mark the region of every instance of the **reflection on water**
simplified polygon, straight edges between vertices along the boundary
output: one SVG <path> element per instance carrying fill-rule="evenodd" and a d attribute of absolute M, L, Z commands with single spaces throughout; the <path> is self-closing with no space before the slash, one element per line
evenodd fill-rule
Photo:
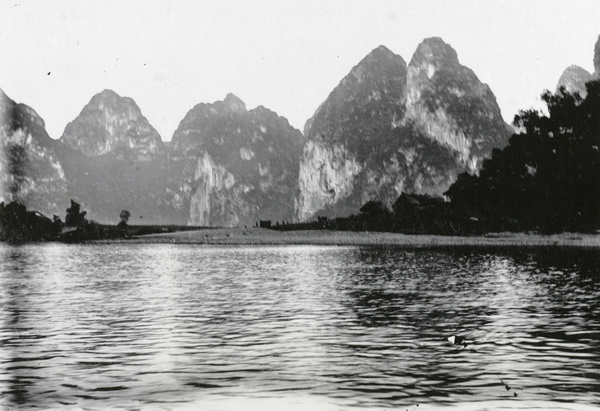
<path fill-rule="evenodd" d="M 0 245 L 0 408 L 159 408 L 240 409 L 281 409 L 339 409 L 356 408 L 389 409 L 430 409 L 452 405 L 464 409 L 501 408 L 575 408 L 600 405 L 600 261 L 597 250 L 539 251 L 408 250 L 380 247 L 207 247 L 156 245 L 83 246 L 50 244 L 18 247 Z M 468 346 L 452 345 L 445 339 L 453 334 L 467 337 Z"/>

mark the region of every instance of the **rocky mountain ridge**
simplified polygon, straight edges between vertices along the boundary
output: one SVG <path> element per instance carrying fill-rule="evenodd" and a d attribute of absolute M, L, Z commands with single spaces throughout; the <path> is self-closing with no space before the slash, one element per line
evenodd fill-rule
<path fill-rule="evenodd" d="M 317 215 L 340 216 L 358 212 L 360 206 L 370 200 L 381 200 L 390 206 L 402 192 L 436 194 L 442 194 L 462 171 L 476 172 L 493 147 L 504 147 L 511 130 L 504 122 L 494 96 L 488 86 L 480 82 L 472 71 L 459 63 L 456 51 L 439 38 L 430 38 L 421 42 L 407 67 L 403 59 L 382 46 L 369 53 L 337 86 L 305 126 L 306 143 L 300 165 L 300 193 L 296 209 L 298 220 L 307 220 Z"/>
<path fill-rule="evenodd" d="M 451 185 L 457 174 L 466 171 L 475 173 L 493 148 L 504 146 L 511 131 L 503 121 L 493 93 L 471 70 L 460 63 L 456 51 L 439 38 L 429 38 L 418 46 L 409 63 L 383 46 L 376 48 L 351 69 L 306 123 L 304 134 L 290 126 L 286 119 L 261 106 L 248 111 L 242 100 L 230 93 L 223 101 L 197 104 L 184 116 L 170 143 L 164 143 L 133 100 L 106 89 L 93 97 L 78 117 L 68 124 L 60 140 L 52 140 L 46 132 L 44 122 L 31 107 L 16 103 L 0 91 L 1 201 L 17 200 L 47 215 L 57 214 L 62 216 L 71 198 L 81 203 L 91 219 L 105 223 L 116 223 L 121 209 L 132 212 L 132 223 L 178 224 L 221 226 L 250 226 L 260 219 L 277 221 L 308 220 L 318 215 L 341 216 L 355 213 L 368 200 L 380 200 L 389 205 L 403 193 L 440 195 Z M 600 75 L 600 37 L 595 48 L 595 75 Z M 573 68 L 582 79 L 585 73 Z"/>

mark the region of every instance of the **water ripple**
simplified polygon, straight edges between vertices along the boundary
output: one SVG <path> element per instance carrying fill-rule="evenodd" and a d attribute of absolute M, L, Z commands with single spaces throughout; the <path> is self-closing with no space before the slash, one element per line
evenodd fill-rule
<path fill-rule="evenodd" d="M 413 410 L 452 406 L 462 409 L 564 409 L 600 406 L 600 259 L 597 251 L 581 250 L 523 252 L 454 250 L 405 250 L 387 247 L 209 247 L 150 245 L 89 246 L 48 244 L 17 247 L 0 245 L 0 408 L 65 408 L 239 409 L 242 402 L 245 409 L 294 409 L 400 408 Z M 453 334 L 466 337 L 466 345 L 453 345 L 446 339 Z"/>

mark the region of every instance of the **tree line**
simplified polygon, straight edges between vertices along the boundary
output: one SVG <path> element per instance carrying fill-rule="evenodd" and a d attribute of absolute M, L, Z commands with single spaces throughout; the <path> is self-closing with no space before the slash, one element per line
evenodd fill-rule
<path fill-rule="evenodd" d="M 119 214 L 120 222 L 117 226 L 118 230 L 90 221 L 86 218 L 87 212 L 82 210 L 80 204 L 71 199 L 71 205 L 66 210 L 65 223 L 55 214 L 51 220 L 37 211 L 27 211 L 25 206 L 15 201 L 8 204 L 0 203 L 0 240 L 12 243 L 22 243 L 49 240 L 69 241 L 73 242 L 94 239 L 121 237 L 126 236 L 127 222 L 131 214 L 125 209 Z"/>

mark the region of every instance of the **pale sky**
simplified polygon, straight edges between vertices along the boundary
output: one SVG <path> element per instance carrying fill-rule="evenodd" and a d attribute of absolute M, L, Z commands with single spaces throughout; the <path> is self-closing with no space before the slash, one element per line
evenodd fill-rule
<path fill-rule="evenodd" d="M 10 97 L 35 109 L 45 121 L 50 137 L 59 138 L 68 122 L 74 119 L 93 95 L 107 88 L 134 99 L 150 122 L 165 140 L 169 140 L 186 113 L 197 103 L 222 100 L 230 91 L 241 98 L 249 109 L 262 105 L 287 118 L 292 125 L 302 130 L 305 122 L 352 67 L 374 48 L 383 44 L 409 62 L 417 46 L 425 37 L 440 36 L 456 50 L 461 63 L 471 68 L 494 92 L 506 121 L 510 123 L 518 110 L 535 106 L 543 89 L 554 90 L 560 75 L 567 66 L 577 64 L 592 73 L 594 44 L 600 33 L 600 0 L 542 1 L 423 0 L 369 1 L 338 0 L 182 1 L 47 1 L 0 0 L 0 88 Z"/>

